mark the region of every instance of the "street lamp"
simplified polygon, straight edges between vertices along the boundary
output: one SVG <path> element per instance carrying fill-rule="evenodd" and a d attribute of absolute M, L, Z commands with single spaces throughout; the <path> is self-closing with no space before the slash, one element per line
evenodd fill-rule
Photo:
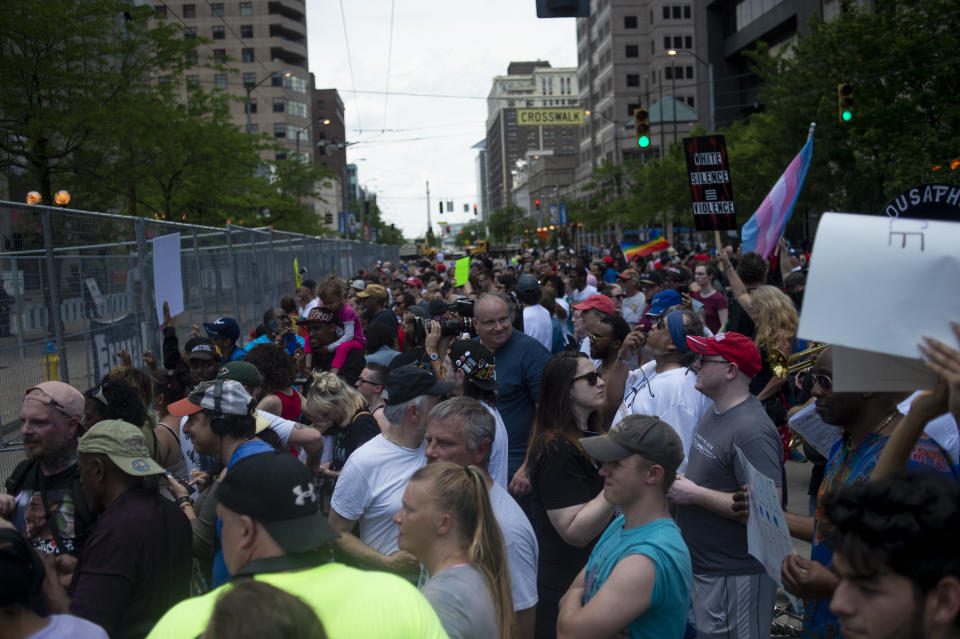
<path fill-rule="evenodd" d="M 710 131 L 715 131 L 715 114 L 714 91 L 714 78 L 713 65 L 700 57 L 691 51 L 686 49 L 679 50 L 675 49 L 668 49 L 667 54 L 674 57 L 680 53 L 685 53 L 693 57 L 708 68 L 709 112 L 709 123 Z"/>
<path fill-rule="evenodd" d="M 250 103 L 251 101 L 251 95 L 253 91 L 267 81 L 276 76 L 275 72 L 266 76 L 257 83 L 250 85 L 245 85 L 246 97 L 245 111 L 246 113 L 246 122 L 247 132 L 250 133 L 252 128 Z M 293 73 L 289 72 L 282 72 L 282 77 L 285 78 L 293 76 Z"/>

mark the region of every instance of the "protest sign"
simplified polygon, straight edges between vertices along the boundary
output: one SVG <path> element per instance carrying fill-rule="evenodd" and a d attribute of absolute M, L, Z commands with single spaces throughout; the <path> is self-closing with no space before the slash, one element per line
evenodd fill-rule
<path fill-rule="evenodd" d="M 950 221 L 960 221 L 960 185 L 935 184 L 921 184 L 910 188 L 894 197 L 883 209 L 884 215 L 894 218 L 898 217 Z"/>
<path fill-rule="evenodd" d="M 761 563 L 769 576 L 782 586 L 781 575 L 781 566 L 785 557 L 793 551 L 792 542 L 780 502 L 778 492 L 773 480 L 760 473 L 747 459 L 740 448 L 736 447 L 738 458 L 744 472 L 748 488 L 750 513 L 747 522 L 748 553 Z"/>
<path fill-rule="evenodd" d="M 147 326 L 136 314 L 127 314 L 112 320 L 90 320 L 90 338 L 92 349 L 92 358 L 93 370 L 95 379 L 99 380 L 109 373 L 117 363 L 116 355 L 119 350 L 125 350 L 130 356 L 133 362 L 140 362 L 147 342 Z"/>
<path fill-rule="evenodd" d="M 949 321 L 960 316 L 960 296 L 953 294 L 960 279 L 960 223 L 837 213 L 822 215 L 814 243 L 798 332 L 800 338 L 919 360 L 918 342 L 924 334 L 950 344 L 955 340 Z M 882 284 L 882 290 L 868 293 L 868 287 Z"/>
<path fill-rule="evenodd" d="M 899 392 L 912 391 L 920 388 L 933 389 L 937 382 L 937 377 L 921 359 L 901 357 L 887 354 L 838 346 L 833 348 L 833 390 L 839 392 Z"/>
<path fill-rule="evenodd" d="M 184 311 L 183 289 L 182 285 L 180 255 L 180 233 L 175 233 L 157 237 L 152 240 L 153 248 L 153 268 L 154 294 L 158 324 L 163 324 L 164 320 L 162 307 L 164 302 L 168 303 L 171 316 L 176 316 Z"/>
<path fill-rule="evenodd" d="M 455 286 L 462 286 L 466 284 L 469 278 L 470 258 L 469 256 L 456 260 L 455 265 Z"/>
<path fill-rule="evenodd" d="M 733 230 L 737 228 L 733 194 L 724 135 L 713 135 L 693 138 L 682 139 L 686 159 L 693 206 L 695 229 L 700 230 Z"/>

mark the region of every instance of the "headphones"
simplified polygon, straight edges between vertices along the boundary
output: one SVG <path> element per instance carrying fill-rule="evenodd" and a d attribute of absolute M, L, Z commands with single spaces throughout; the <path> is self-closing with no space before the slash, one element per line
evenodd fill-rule
<path fill-rule="evenodd" d="M 227 417 L 221 411 L 221 398 L 224 379 L 217 379 L 214 384 L 213 389 L 215 406 L 213 414 L 210 417 L 210 429 L 217 435 L 221 437 L 229 433 L 230 428 L 230 423 Z"/>

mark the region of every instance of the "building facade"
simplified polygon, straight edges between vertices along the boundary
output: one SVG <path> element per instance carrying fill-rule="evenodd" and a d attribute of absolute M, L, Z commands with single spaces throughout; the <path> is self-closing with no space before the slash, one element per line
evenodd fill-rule
<path fill-rule="evenodd" d="M 325 189 L 323 194 L 324 222 L 329 228 L 336 228 L 336 212 L 344 210 L 349 200 L 346 153 L 345 114 L 343 102 L 336 89 L 313 89 L 312 94 L 312 124 L 314 143 L 312 147 L 313 161 L 322 164 L 333 174 L 336 185 Z"/>
<path fill-rule="evenodd" d="M 511 62 L 506 75 L 495 77 L 488 98 L 488 109 L 486 146 L 488 210 L 493 211 L 512 202 L 511 194 L 523 169 L 518 163 L 530 152 L 551 153 L 555 155 L 570 155 L 577 153 L 577 127 L 566 124 L 540 124 L 530 109 L 551 109 L 565 117 L 574 118 L 578 110 L 582 120 L 582 111 L 578 105 L 578 88 L 575 68 L 552 68 L 547 61 L 529 61 L 525 62 Z"/>

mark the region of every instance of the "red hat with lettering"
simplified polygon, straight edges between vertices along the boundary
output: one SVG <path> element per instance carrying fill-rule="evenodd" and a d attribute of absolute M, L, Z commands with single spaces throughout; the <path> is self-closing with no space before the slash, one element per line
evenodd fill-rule
<path fill-rule="evenodd" d="M 612 299 L 602 294 L 596 294 L 589 297 L 583 301 L 573 306 L 574 309 L 581 310 L 596 310 L 609 315 L 614 315 L 616 312 L 616 308 Z"/>
<path fill-rule="evenodd" d="M 751 378 L 761 371 L 762 365 L 759 350 L 752 340 L 742 334 L 734 332 L 718 333 L 712 337 L 707 337 L 687 335 L 686 341 L 691 350 L 702 355 L 719 355 L 729 362 L 736 364 L 740 371 Z"/>

